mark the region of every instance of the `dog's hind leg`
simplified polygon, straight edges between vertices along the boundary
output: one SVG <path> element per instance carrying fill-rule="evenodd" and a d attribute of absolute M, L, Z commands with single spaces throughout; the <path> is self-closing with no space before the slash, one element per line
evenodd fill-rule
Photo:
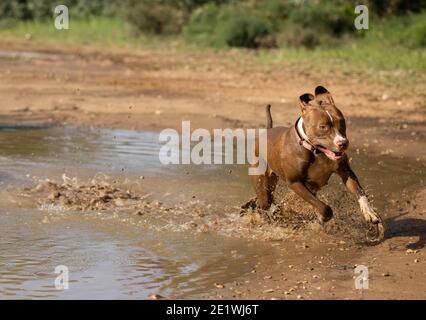
<path fill-rule="evenodd" d="M 242 209 L 253 208 L 254 203 L 257 209 L 267 210 L 270 208 L 273 201 L 273 194 L 279 177 L 268 168 L 263 174 L 259 175 L 250 175 L 251 180 L 256 196 L 254 199 L 250 199 L 246 204 L 242 206 Z M 271 105 L 267 105 L 265 109 L 267 121 L 266 122 L 266 128 L 271 129 L 273 125 L 273 122 L 270 109 L 271 109 Z M 255 152 L 257 157 L 266 159 L 267 155 L 265 154 L 260 155 L 259 148 L 259 139 L 256 142 Z"/>
<path fill-rule="evenodd" d="M 275 189 L 278 180 L 278 176 L 272 172 L 267 172 L 262 175 L 251 176 L 252 183 L 254 190 L 256 194 L 256 204 L 257 208 L 265 210 L 269 209 L 273 201 L 273 193 Z"/>

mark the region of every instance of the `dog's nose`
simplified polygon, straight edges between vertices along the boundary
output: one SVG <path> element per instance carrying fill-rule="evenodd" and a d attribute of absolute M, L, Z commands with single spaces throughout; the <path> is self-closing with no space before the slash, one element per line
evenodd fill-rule
<path fill-rule="evenodd" d="M 336 142 L 337 147 L 340 149 L 346 149 L 348 147 L 349 141 L 346 139 L 342 139 L 344 140 L 340 140 Z"/>

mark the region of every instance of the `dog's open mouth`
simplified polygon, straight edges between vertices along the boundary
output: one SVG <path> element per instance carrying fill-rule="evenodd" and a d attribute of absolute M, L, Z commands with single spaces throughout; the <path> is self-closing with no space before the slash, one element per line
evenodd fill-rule
<path fill-rule="evenodd" d="M 344 152 L 335 152 L 321 146 L 318 146 L 318 149 L 324 153 L 328 158 L 335 161 L 335 160 L 339 160 L 344 154 Z"/>

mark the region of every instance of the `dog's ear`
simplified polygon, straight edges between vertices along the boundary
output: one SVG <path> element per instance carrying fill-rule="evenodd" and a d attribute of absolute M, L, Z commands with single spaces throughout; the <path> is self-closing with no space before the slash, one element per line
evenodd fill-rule
<path fill-rule="evenodd" d="M 321 105 L 329 104 L 334 105 L 334 101 L 331 94 L 325 87 L 321 86 L 317 86 L 315 90 L 315 98 L 318 103 L 321 107 Z"/>
<path fill-rule="evenodd" d="M 305 113 L 306 109 L 310 106 L 312 106 L 311 103 L 315 98 L 312 94 L 308 93 L 305 93 L 299 97 L 299 104 L 301 108 L 302 114 Z"/>

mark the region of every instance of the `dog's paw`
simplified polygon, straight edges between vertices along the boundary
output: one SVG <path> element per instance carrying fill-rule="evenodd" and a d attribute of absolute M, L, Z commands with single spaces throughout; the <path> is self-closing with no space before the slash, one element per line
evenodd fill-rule
<path fill-rule="evenodd" d="M 249 200 L 240 207 L 240 215 L 242 215 L 246 214 L 249 210 L 253 210 L 256 209 L 257 205 L 256 204 L 256 198 L 252 198 Z"/>
<path fill-rule="evenodd" d="M 380 223 L 372 224 L 371 223 L 370 228 L 367 232 L 366 238 L 370 243 L 371 244 L 377 244 L 384 240 L 385 238 L 385 226 L 383 222 L 378 222 Z"/>
<path fill-rule="evenodd" d="M 359 200 L 360 208 L 366 222 L 369 223 L 377 224 L 382 222 L 382 220 L 380 216 L 375 212 L 374 208 L 372 208 L 366 196 L 363 196 L 359 198 Z"/>
<path fill-rule="evenodd" d="M 330 207 L 326 205 L 321 211 L 319 217 L 321 225 L 327 222 L 332 219 L 333 215 L 333 211 L 332 211 L 331 207 Z"/>

